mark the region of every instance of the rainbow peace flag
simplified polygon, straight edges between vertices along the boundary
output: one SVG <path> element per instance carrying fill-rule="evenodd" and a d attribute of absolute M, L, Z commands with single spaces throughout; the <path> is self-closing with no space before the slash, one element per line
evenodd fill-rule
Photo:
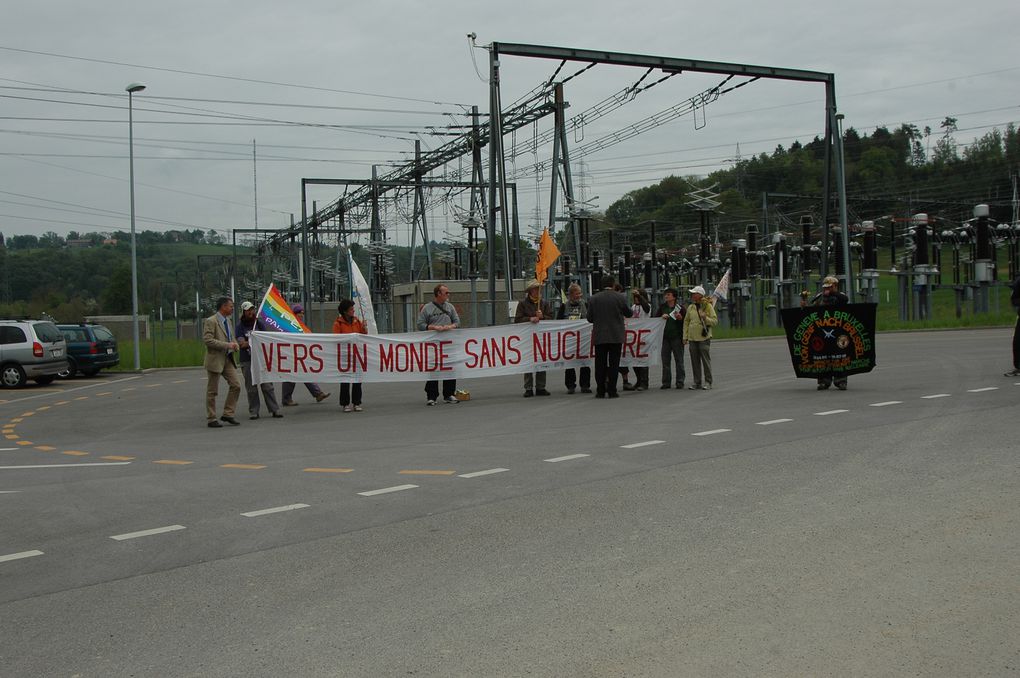
<path fill-rule="evenodd" d="M 275 286 L 271 283 L 258 309 L 257 317 L 269 330 L 294 333 L 310 333 L 311 331 L 304 323 L 297 319 L 291 308 Z"/>

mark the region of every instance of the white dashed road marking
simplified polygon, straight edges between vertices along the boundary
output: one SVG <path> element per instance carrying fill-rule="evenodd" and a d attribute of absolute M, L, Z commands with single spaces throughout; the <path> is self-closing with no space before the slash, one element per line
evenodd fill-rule
<path fill-rule="evenodd" d="M 543 460 L 550 463 L 555 463 L 587 457 L 591 455 L 585 454 L 575 454 L 553 458 Z"/>
<path fill-rule="evenodd" d="M 970 389 L 966 392 L 973 393 L 977 393 L 991 391 L 998 390 L 998 387 L 983 387 L 985 388 Z"/>
<path fill-rule="evenodd" d="M 939 398 L 950 397 L 952 394 L 944 393 L 939 393 L 941 394 L 936 394 L 921 396 L 922 399 L 935 399 Z"/>
<path fill-rule="evenodd" d="M 309 507 L 308 504 L 299 503 L 284 506 L 241 513 L 242 516 L 247 517 L 256 517 L 271 514 L 290 511 Z"/>
<path fill-rule="evenodd" d="M 372 496 L 418 488 L 419 486 L 411 484 L 402 485 L 357 493 L 361 496 L 366 496 L 364 497 Z"/>
<path fill-rule="evenodd" d="M 509 471 L 509 469 L 503 468 L 496 468 L 469 473 L 461 474 L 457 477 L 464 478 L 473 478 Z"/>
<path fill-rule="evenodd" d="M 33 550 L 29 551 L 0 556 L 0 562 L 4 562 L 22 559 L 37 556 L 44 555 L 43 551 Z"/>
<path fill-rule="evenodd" d="M 115 466 L 131 464 L 133 462 L 127 461 L 122 462 L 81 463 L 61 464 L 30 465 L 12 466 L 0 466 L 0 470 L 17 469 L 30 469 L 53 468 L 83 467 L 106 466 Z"/>
<path fill-rule="evenodd" d="M 902 401 L 884 401 L 886 402 L 873 403 L 868 406 L 875 407 L 882 407 L 899 404 L 902 404 Z"/>
<path fill-rule="evenodd" d="M 816 416 L 825 416 L 842 413 L 850 411 L 846 409 L 837 409 L 833 410 L 813 413 Z"/>
<path fill-rule="evenodd" d="M 182 525 L 171 525 L 165 527 L 157 528 L 112 536 L 109 538 L 119 541 L 143 537 L 156 535 L 164 533 L 187 529 Z"/>
<path fill-rule="evenodd" d="M 714 429 L 716 430 L 711 430 L 691 433 L 692 436 L 706 436 L 723 433 L 732 431 L 731 429 Z"/>
<path fill-rule="evenodd" d="M 651 441 L 646 441 L 624 445 L 621 446 L 622 449 L 633 449 L 648 446 L 662 444 L 666 442 L 662 440 L 649 440 Z"/>
<path fill-rule="evenodd" d="M 782 423 L 792 422 L 794 419 L 786 418 L 781 418 L 779 419 L 756 422 L 757 425 L 765 426 L 777 424 Z"/>

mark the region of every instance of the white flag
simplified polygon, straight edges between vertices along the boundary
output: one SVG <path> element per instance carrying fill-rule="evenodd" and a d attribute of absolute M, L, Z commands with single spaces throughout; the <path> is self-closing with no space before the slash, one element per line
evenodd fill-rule
<path fill-rule="evenodd" d="M 727 270 L 713 290 L 712 297 L 710 300 L 713 305 L 717 299 L 727 300 L 730 281 L 730 276 L 731 270 L 727 268 Z"/>
<path fill-rule="evenodd" d="M 354 260 L 352 255 L 348 249 L 348 260 L 353 284 L 352 291 L 352 299 L 355 303 L 356 315 L 362 319 L 369 334 L 374 335 L 379 334 L 368 284 Z"/>

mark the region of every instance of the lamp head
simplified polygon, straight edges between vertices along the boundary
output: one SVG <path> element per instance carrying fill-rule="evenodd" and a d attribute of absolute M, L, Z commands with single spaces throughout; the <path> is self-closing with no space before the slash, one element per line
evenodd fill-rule
<path fill-rule="evenodd" d="M 133 83 L 128 85 L 125 89 L 128 93 L 136 93 L 144 90 L 147 87 L 143 84 L 139 83 Z"/>

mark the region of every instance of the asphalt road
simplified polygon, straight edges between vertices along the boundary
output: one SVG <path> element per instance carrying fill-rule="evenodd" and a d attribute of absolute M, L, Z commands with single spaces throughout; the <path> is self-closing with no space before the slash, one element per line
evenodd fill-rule
<path fill-rule="evenodd" d="M 472 392 L 471 402 L 427 408 L 418 384 L 365 385 L 365 412 L 342 414 L 335 398 L 317 405 L 300 386 L 284 419 L 262 419 L 215 431 L 204 427 L 204 372 L 190 370 L 114 375 L 0 393 L 0 676 L 999 676 L 1020 674 L 1020 452 L 1016 433 L 1020 380 L 1001 376 L 1009 366 L 1009 330 L 880 334 L 876 371 L 851 378 L 849 391 L 816 392 L 812 381 L 794 379 L 780 339 L 715 342 L 713 391 L 658 391 L 658 368 L 652 368 L 652 390 L 611 401 L 564 393 L 561 374 L 548 375 L 553 397 L 522 400 L 519 377 L 460 382 Z"/>

